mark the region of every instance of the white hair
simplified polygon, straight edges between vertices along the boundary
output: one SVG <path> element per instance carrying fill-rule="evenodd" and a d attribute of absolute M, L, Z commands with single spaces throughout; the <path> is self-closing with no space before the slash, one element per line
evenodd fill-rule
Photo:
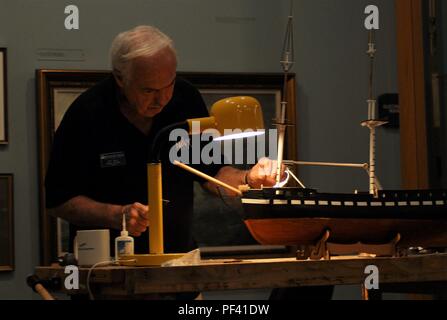
<path fill-rule="evenodd" d="M 110 59 L 114 75 L 122 75 L 124 82 L 129 79 L 132 60 L 139 57 L 151 57 L 155 55 L 165 48 L 170 48 L 176 57 L 176 54 L 172 39 L 155 27 L 142 25 L 121 33 L 116 36 L 112 43 L 110 50 Z"/>

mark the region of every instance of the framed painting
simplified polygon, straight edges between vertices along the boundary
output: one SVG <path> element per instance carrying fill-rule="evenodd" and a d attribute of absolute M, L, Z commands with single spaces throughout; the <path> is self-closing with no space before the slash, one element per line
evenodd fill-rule
<path fill-rule="evenodd" d="M 49 215 L 46 209 L 45 202 L 45 190 L 44 183 L 54 135 L 64 114 L 72 102 L 83 92 L 111 74 L 106 71 L 53 70 L 45 69 L 36 70 L 37 90 L 38 123 L 39 133 L 38 141 L 39 149 L 39 184 L 40 214 L 41 228 L 40 232 L 41 246 L 41 264 L 48 265 L 54 262 L 68 250 L 68 223 L 61 219 Z"/>
<path fill-rule="evenodd" d="M 7 52 L 6 48 L 0 48 L 0 145 L 8 143 L 7 108 L 7 58 L 6 54 Z"/>
<path fill-rule="evenodd" d="M 39 179 L 40 201 L 41 237 L 41 263 L 48 264 L 55 261 L 68 250 L 68 224 L 64 221 L 50 216 L 45 207 L 45 195 L 44 180 L 49 159 L 54 134 L 65 112 L 72 102 L 83 92 L 98 82 L 111 75 L 111 71 L 63 70 L 42 69 L 36 70 L 39 138 Z M 266 129 L 273 128 L 274 119 L 281 100 L 284 79 L 281 74 L 212 73 L 178 72 L 178 76 L 187 80 L 198 88 L 209 108 L 216 101 L 225 97 L 239 95 L 250 95 L 256 97 L 260 102 L 263 109 L 265 125 Z M 287 113 L 292 122 L 296 122 L 295 99 L 295 77 L 292 73 L 287 82 L 289 103 Z M 287 134 L 285 153 L 285 159 L 296 159 L 296 133 L 294 127 L 289 127 Z"/>
<path fill-rule="evenodd" d="M 0 174 L 0 271 L 14 271 L 14 235 L 13 202 L 13 174 Z"/>

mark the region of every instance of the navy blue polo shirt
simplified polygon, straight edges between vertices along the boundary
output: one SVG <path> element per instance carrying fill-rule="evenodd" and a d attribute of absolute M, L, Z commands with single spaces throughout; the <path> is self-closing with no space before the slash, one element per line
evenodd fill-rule
<path fill-rule="evenodd" d="M 190 119 L 208 116 L 207 108 L 198 90 L 185 80 L 177 78 L 172 99 L 159 114 L 154 117 L 151 130 L 147 136 L 129 122 L 119 109 L 119 91 L 114 78 L 110 77 L 83 93 L 69 108 L 55 134 L 54 141 L 45 183 L 46 189 L 46 208 L 56 207 L 76 196 L 82 195 L 99 202 L 121 205 L 139 202 L 147 205 L 147 179 L 146 166 L 153 139 L 159 130 L 170 124 Z M 162 149 L 163 198 L 169 201 L 164 207 L 164 238 L 165 252 L 185 252 L 194 248 L 191 232 L 193 209 L 193 182 L 203 180 L 171 164 L 168 158 L 170 143 Z M 139 237 L 135 238 L 135 253 L 148 253 L 148 236 L 147 231 Z M 223 166 L 220 165 L 195 165 L 196 168 L 212 176 Z M 71 241 L 79 227 L 71 224 L 70 234 Z M 119 230 L 111 230 L 111 246 L 115 237 L 119 235 Z M 104 228 L 101 226 L 92 226 L 87 229 Z"/>

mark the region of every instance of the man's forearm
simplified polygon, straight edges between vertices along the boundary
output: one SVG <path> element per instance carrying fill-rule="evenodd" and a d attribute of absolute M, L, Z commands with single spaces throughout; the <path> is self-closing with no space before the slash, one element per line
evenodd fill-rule
<path fill-rule="evenodd" d="M 80 226 L 92 226 L 117 229 L 120 229 L 121 223 L 122 206 L 97 202 L 85 196 L 78 196 L 71 199 L 60 206 L 49 210 L 49 213 L 54 216 L 59 217 L 73 224 Z"/>

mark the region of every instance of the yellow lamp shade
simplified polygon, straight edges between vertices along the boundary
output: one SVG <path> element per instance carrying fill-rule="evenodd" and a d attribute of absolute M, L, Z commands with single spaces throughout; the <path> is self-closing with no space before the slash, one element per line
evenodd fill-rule
<path fill-rule="evenodd" d="M 192 121 L 200 121 L 200 132 L 210 128 L 217 129 L 222 136 L 221 138 L 214 140 L 219 140 L 234 139 L 264 134 L 264 124 L 261 105 L 257 99 L 249 96 L 239 96 L 222 99 L 213 104 L 210 113 L 210 117 L 206 118 L 192 119 L 188 120 L 191 129 L 193 128 Z M 238 131 L 243 132 L 240 134 L 233 134 Z M 198 132 L 191 131 L 191 133 L 196 133 Z"/>

